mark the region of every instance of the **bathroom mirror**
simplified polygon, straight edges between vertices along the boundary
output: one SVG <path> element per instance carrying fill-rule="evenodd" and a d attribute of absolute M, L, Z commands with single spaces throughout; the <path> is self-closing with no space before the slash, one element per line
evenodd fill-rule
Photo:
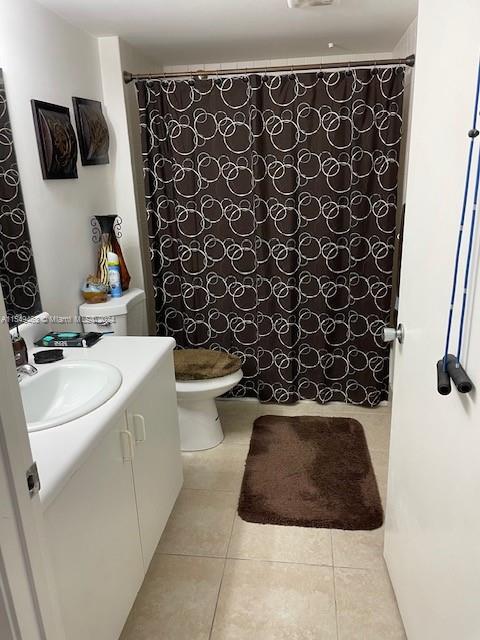
<path fill-rule="evenodd" d="M 3 73 L 0 68 L 0 283 L 6 306 L 9 327 L 15 326 L 41 311 L 41 304 L 25 208 L 9 118 Z"/>

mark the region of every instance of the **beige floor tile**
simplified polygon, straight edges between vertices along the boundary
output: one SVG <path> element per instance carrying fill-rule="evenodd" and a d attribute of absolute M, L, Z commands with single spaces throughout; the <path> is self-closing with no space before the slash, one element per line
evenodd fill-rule
<path fill-rule="evenodd" d="M 252 559 L 320 565 L 332 565 L 331 535 L 328 529 L 309 528 L 259 524 L 246 522 L 237 516 L 235 520 L 232 536 L 226 557 L 235 558 Z"/>
<path fill-rule="evenodd" d="M 217 402 L 217 406 L 220 419 L 225 436 L 223 444 L 238 444 L 249 445 L 254 421 L 258 415 L 259 407 L 259 403 L 255 401 L 245 400 L 222 400 Z"/>
<path fill-rule="evenodd" d="M 384 529 L 382 528 L 372 531 L 354 531 L 332 530 L 333 561 L 335 567 L 361 568 L 368 569 L 374 568 L 383 569 L 385 565 L 383 557 L 383 551 Z"/>
<path fill-rule="evenodd" d="M 234 493 L 183 489 L 168 522 L 157 549 L 159 553 L 225 557 L 237 506 L 238 496 Z"/>
<path fill-rule="evenodd" d="M 245 460 L 248 453 L 248 445 L 230 445 L 223 443 L 210 450 L 186 453 L 182 454 L 184 470 L 184 488 L 189 489 L 219 490 L 223 491 L 238 492 L 243 478 Z"/>
<path fill-rule="evenodd" d="M 380 414 L 373 411 L 369 413 L 361 415 L 355 415 L 355 417 L 363 426 L 368 446 L 371 451 L 373 450 L 388 451 L 389 449 L 390 435 L 390 414 Z"/>
<path fill-rule="evenodd" d="M 376 450 L 370 450 L 370 454 L 381 498 L 384 509 L 386 505 L 387 488 L 388 478 L 388 460 L 389 456 L 388 451 Z"/>
<path fill-rule="evenodd" d="M 224 432 L 224 439 L 223 443 L 227 445 L 240 445 L 249 446 L 252 434 L 253 426 L 256 416 L 253 416 L 248 419 L 243 418 L 241 419 L 229 420 L 226 429 L 224 425 L 226 421 L 222 421 L 222 425 Z"/>
<path fill-rule="evenodd" d="M 157 555 L 153 560 L 119 640 L 208 640 L 225 561 L 214 558 L 197 558 L 193 557 Z"/>
<path fill-rule="evenodd" d="M 211 640 L 336 640 L 336 626 L 332 568 L 324 567 L 241 560 L 227 560 L 214 622 Z"/>
<path fill-rule="evenodd" d="M 346 405 L 340 404 L 332 404 L 324 405 L 311 401 L 302 401 L 295 404 L 288 405 L 274 404 L 260 404 L 259 415 L 283 415 L 287 416 L 308 415 L 328 416 L 347 415 Z"/>
<path fill-rule="evenodd" d="M 342 403 L 336 403 L 322 404 L 312 401 L 305 400 L 292 405 L 270 404 L 268 403 L 259 405 L 259 415 L 308 415 L 348 417 L 356 417 L 361 423 L 363 419 L 375 418 L 380 419 L 389 418 L 390 414 L 390 408 L 381 406 L 373 408 L 363 407 L 359 407 Z"/>
<path fill-rule="evenodd" d="M 402 640 L 406 638 L 392 588 L 386 570 L 343 569 L 334 568 L 337 607 L 338 635 L 339 640 Z"/>
<path fill-rule="evenodd" d="M 243 410 L 248 410 L 257 411 L 261 405 L 259 401 L 254 398 L 218 398 L 216 401 L 217 407 L 220 411 L 233 409 L 237 410 L 239 407 Z"/>

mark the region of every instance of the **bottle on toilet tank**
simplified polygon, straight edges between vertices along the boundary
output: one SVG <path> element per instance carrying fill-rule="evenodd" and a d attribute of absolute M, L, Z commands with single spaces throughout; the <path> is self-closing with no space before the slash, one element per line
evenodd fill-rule
<path fill-rule="evenodd" d="M 108 252 L 107 256 L 110 290 L 112 297 L 118 297 L 122 296 L 122 292 L 119 261 L 117 253 L 112 252 Z"/>

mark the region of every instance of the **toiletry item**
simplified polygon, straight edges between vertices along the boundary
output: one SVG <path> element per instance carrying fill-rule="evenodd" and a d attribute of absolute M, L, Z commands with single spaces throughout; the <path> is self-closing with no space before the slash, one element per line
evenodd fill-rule
<path fill-rule="evenodd" d="M 89 275 L 82 286 L 81 292 L 84 299 L 87 303 L 92 304 L 106 302 L 108 298 L 107 294 L 108 288 L 100 279 L 93 275 Z"/>
<path fill-rule="evenodd" d="M 117 254 L 112 252 L 108 252 L 108 267 L 110 288 L 112 297 L 119 297 L 122 295 L 122 291 L 120 273 L 120 269 L 119 260 Z"/>
<path fill-rule="evenodd" d="M 115 214 L 113 215 L 96 215 L 94 216 L 98 225 L 100 233 L 98 238 L 100 241 L 100 246 L 98 254 L 97 275 L 106 286 L 109 286 L 108 260 L 108 252 L 114 252 L 118 257 L 120 272 L 121 287 L 122 291 L 128 290 L 130 281 L 130 275 L 127 268 L 120 244 L 116 236 L 116 231 L 119 231 L 121 223 L 121 218 Z M 94 230 L 98 229 L 95 225 Z"/>
<path fill-rule="evenodd" d="M 20 335 L 19 331 L 17 326 L 17 335 L 12 337 L 12 345 L 14 353 L 16 368 L 22 365 L 28 363 L 28 353 L 26 344 L 24 340 Z"/>
<path fill-rule="evenodd" d="M 36 364 L 41 364 L 52 363 L 63 359 L 63 349 L 49 349 L 42 351 L 36 352 L 33 357 Z"/>
<path fill-rule="evenodd" d="M 105 334 L 96 332 L 81 333 L 79 332 L 50 332 L 35 343 L 36 346 L 49 347 L 89 347 L 94 345 Z"/>

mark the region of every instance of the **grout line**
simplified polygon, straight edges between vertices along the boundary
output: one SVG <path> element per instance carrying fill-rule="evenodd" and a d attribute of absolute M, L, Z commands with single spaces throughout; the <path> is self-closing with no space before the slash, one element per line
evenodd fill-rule
<path fill-rule="evenodd" d="M 239 495 L 240 486 L 239 485 L 238 491 L 234 491 L 225 489 L 216 489 L 193 487 L 189 487 L 185 485 L 183 485 L 181 490 L 194 491 L 207 492 L 211 493 L 211 492 L 215 493 L 230 494 Z"/>
<path fill-rule="evenodd" d="M 238 505 L 237 503 L 237 508 L 235 509 L 235 513 L 232 524 L 228 541 L 226 551 L 226 559 L 230 559 L 229 553 L 231 542 L 232 540 L 234 527 L 237 516 Z"/>
<path fill-rule="evenodd" d="M 289 565 L 309 567 L 317 567 L 333 568 L 332 564 L 319 563 L 321 564 L 314 564 L 302 562 L 289 561 L 281 560 L 274 560 L 255 558 L 251 558 L 227 556 L 226 560 L 231 560 L 249 562 L 257 562 L 267 564 L 276 564 Z"/>
<path fill-rule="evenodd" d="M 208 488 L 191 488 L 184 486 L 182 486 L 182 492 L 183 490 L 190 491 L 197 491 L 207 493 L 221 493 L 225 494 L 226 493 L 234 495 L 237 495 L 237 491 L 235 490 L 210 489 Z"/>
<path fill-rule="evenodd" d="M 385 568 L 386 570 L 386 565 L 383 567 L 377 567 L 379 566 L 371 567 L 363 567 L 353 566 L 339 565 L 335 565 L 334 569 L 340 569 L 364 571 L 383 572 Z"/>
<path fill-rule="evenodd" d="M 339 617 L 337 597 L 336 586 L 336 582 L 335 567 L 332 567 L 333 577 L 333 588 L 334 598 L 335 610 L 336 630 L 337 640 L 340 640 L 339 631 L 339 621 L 338 619 Z M 333 550 L 333 545 L 332 547 L 332 552 Z"/>
<path fill-rule="evenodd" d="M 249 562 L 255 562 L 267 564 L 277 564 L 310 567 L 317 567 L 334 568 L 332 564 L 324 563 L 314 564 L 310 563 L 278 560 L 272 560 L 256 558 L 243 558 L 231 556 L 218 556 L 202 554 L 196 554 L 192 552 L 188 553 L 172 552 L 163 552 L 159 551 L 155 554 L 161 555 L 185 557 L 193 557 L 198 558 L 198 557 L 210 559 L 225 560 L 231 560 Z M 337 567 L 340 568 L 350 569 L 354 567 Z M 364 570 L 360 566 L 355 569 Z"/>
<path fill-rule="evenodd" d="M 212 617 L 209 634 L 209 640 L 211 640 L 217 609 L 221 590 L 225 573 L 226 564 L 227 562 L 227 558 L 224 558 L 222 574 L 219 585 L 216 598 L 215 605 Z"/>
<path fill-rule="evenodd" d="M 334 602 L 335 612 L 336 632 L 337 640 L 339 640 L 339 636 L 338 613 L 338 607 L 336 590 L 335 571 L 334 543 L 333 540 L 333 530 L 330 528 L 331 551 L 332 561 L 332 568 L 333 590 Z"/>
<path fill-rule="evenodd" d="M 189 557 L 201 558 L 212 559 L 225 560 L 227 556 L 221 555 L 209 555 L 204 553 L 200 554 L 192 552 L 185 553 L 179 552 L 173 552 L 155 551 L 154 555 L 168 556 Z"/>
<path fill-rule="evenodd" d="M 227 563 L 228 556 L 228 552 L 233 533 L 234 526 L 237 515 L 237 509 L 235 509 L 227 545 L 225 555 L 223 569 L 218 591 L 213 614 L 212 619 L 209 636 L 209 640 L 211 639 L 217 610 L 219 599 L 224 577 Z"/>

